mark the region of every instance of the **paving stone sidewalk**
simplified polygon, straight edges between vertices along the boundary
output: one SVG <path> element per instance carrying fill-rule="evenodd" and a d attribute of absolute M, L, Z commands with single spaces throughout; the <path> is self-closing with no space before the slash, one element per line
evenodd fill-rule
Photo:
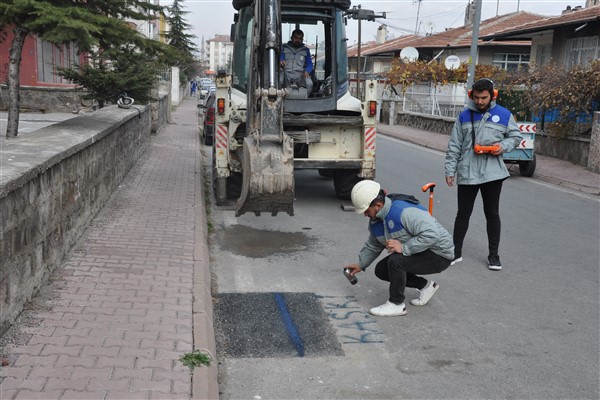
<path fill-rule="evenodd" d="M 0 399 L 168 399 L 217 398 L 216 361 L 209 367 L 196 368 L 194 374 L 180 361 L 180 357 L 198 348 L 214 356 L 208 261 L 200 150 L 195 99 L 187 98 L 172 115 L 172 122 L 160 134 L 152 138 L 149 148 L 86 231 L 53 279 L 49 293 L 37 300 L 37 306 L 23 313 L 28 322 L 21 325 L 13 343 L 6 346 L 0 374 Z"/>

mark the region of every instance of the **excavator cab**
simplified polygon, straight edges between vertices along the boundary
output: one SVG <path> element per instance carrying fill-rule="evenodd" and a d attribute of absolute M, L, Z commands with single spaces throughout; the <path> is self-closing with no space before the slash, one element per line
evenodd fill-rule
<path fill-rule="evenodd" d="M 360 178 L 374 178 L 374 133 L 375 116 L 365 113 L 365 105 L 349 94 L 345 20 L 345 13 L 350 7 L 350 0 L 233 0 L 233 6 L 237 11 L 232 28 L 232 41 L 234 45 L 230 71 L 217 75 L 217 103 L 222 99 L 222 107 L 217 109 L 217 125 L 213 150 L 213 177 L 217 205 L 226 204 L 228 200 L 235 200 L 236 214 L 269 212 L 274 215 L 283 211 L 293 216 L 294 180 L 294 169 L 316 169 L 320 171 L 333 171 L 334 184 L 338 197 L 348 197 L 352 187 Z M 312 89 L 288 81 L 279 63 L 283 44 L 288 41 L 296 28 L 304 31 L 304 45 L 309 49 L 314 68 L 310 76 Z M 375 101 L 375 89 L 369 92 Z M 367 140 L 366 128 L 372 132 Z"/>

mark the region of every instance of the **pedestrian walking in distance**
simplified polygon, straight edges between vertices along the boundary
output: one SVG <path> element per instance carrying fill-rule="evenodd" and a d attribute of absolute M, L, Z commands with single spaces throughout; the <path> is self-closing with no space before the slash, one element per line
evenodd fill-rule
<path fill-rule="evenodd" d="M 457 198 L 458 208 L 453 233 L 455 252 L 455 259 L 452 264 L 462 261 L 463 245 L 477 194 L 481 192 L 487 227 L 488 245 L 488 269 L 499 271 L 502 267 L 498 253 L 501 233 L 501 222 L 499 212 L 499 203 L 503 181 L 510 176 L 501 155 L 512 150 L 523 140 L 514 117 L 509 110 L 496 104 L 496 99 L 498 92 L 490 79 L 484 78 L 475 82 L 469 92 L 470 100 L 467 107 L 458 117 L 452 130 L 445 159 L 445 177 L 447 184 L 451 187 L 457 184 Z"/>
<path fill-rule="evenodd" d="M 437 283 L 419 276 L 439 273 L 447 269 L 454 257 L 454 247 L 451 235 L 429 212 L 416 201 L 404 200 L 413 197 L 404 195 L 387 195 L 376 181 L 364 180 L 355 185 L 351 192 L 351 199 L 356 212 L 369 218 L 369 237 L 358 255 L 358 263 L 346 265 L 352 276 L 366 269 L 386 249 L 389 255 L 375 265 L 375 274 L 379 279 L 389 282 L 389 298 L 383 305 L 369 309 L 370 313 L 377 316 L 401 316 L 407 313 L 404 294 L 406 286 L 419 290 L 419 297 L 409 301 L 414 306 L 425 306 L 439 288 Z"/>

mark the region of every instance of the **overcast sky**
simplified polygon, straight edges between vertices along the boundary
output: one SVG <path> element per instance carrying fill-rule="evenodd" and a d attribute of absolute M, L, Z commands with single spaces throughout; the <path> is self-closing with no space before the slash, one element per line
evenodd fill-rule
<path fill-rule="evenodd" d="M 363 21 L 361 28 L 362 43 L 374 40 L 380 23 L 388 25 L 388 38 L 398 37 L 407 34 L 415 33 L 415 29 L 419 27 L 419 34 L 423 35 L 427 32 L 437 33 L 447 28 L 455 28 L 463 25 L 467 0 L 421 0 L 419 9 L 419 0 L 396 0 L 380 1 L 370 0 L 356 1 L 352 0 L 352 5 L 356 7 L 360 4 L 363 9 L 371 9 L 377 14 L 386 13 L 386 19 L 379 19 L 374 22 Z M 196 42 L 199 48 L 202 39 L 207 40 L 218 34 L 229 35 L 230 27 L 233 20 L 234 10 L 230 0 L 184 0 L 179 2 L 187 12 L 186 21 L 194 27 L 192 33 L 197 36 Z M 574 7 L 585 5 L 585 0 L 568 1 L 546 0 L 483 0 L 482 15 L 482 20 L 518 11 L 525 11 L 547 16 L 559 15 L 568 6 Z M 349 38 L 349 45 L 358 42 L 358 21 L 349 19 L 347 27 L 347 34 Z M 168 0 L 160 0 L 160 5 L 169 5 L 173 2 Z M 419 17 L 417 22 L 417 12 Z"/>

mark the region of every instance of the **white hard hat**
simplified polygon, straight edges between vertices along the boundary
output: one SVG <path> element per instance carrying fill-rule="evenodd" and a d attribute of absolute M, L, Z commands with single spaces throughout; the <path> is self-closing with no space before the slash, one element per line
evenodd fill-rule
<path fill-rule="evenodd" d="M 380 184 L 374 181 L 370 180 L 364 180 L 357 183 L 353 188 L 351 192 L 351 200 L 357 214 L 363 214 L 367 209 L 370 205 L 373 200 L 377 197 L 380 191 Z"/>

